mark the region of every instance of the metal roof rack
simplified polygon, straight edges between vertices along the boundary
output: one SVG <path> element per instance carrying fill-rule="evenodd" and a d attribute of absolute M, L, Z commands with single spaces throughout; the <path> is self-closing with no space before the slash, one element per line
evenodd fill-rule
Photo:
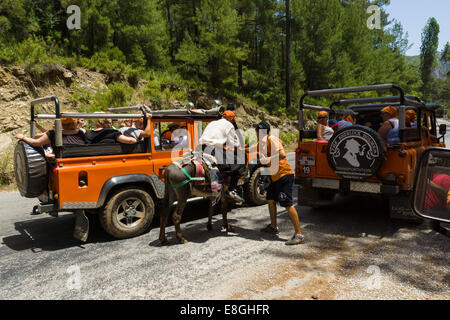
<path fill-rule="evenodd" d="M 387 96 L 364 98 L 342 99 L 332 103 L 329 108 L 331 111 L 333 107 L 337 105 L 354 105 L 347 110 L 358 111 L 362 111 L 362 108 L 368 108 L 383 105 L 379 103 L 388 103 L 387 105 L 397 104 L 399 109 L 399 125 L 400 129 L 405 129 L 405 112 L 406 108 L 411 109 L 415 109 L 418 113 L 418 118 L 420 120 L 421 112 L 429 110 L 436 107 L 435 106 L 427 105 L 415 96 L 404 94 L 404 90 L 399 86 L 391 83 L 392 84 L 381 84 L 365 86 L 342 88 L 318 90 L 313 90 L 303 94 L 300 100 L 299 121 L 300 139 L 302 139 L 302 132 L 304 127 L 303 120 L 303 109 L 309 109 L 304 102 L 307 97 L 320 97 L 340 94 L 357 93 L 373 91 L 378 91 L 389 90 L 396 91 L 400 94 L 397 96 Z M 420 124 L 417 125 L 420 129 Z"/>
<path fill-rule="evenodd" d="M 46 119 L 55 120 L 55 147 L 56 145 L 55 155 L 60 158 L 60 147 L 62 147 L 62 129 L 61 118 L 69 118 L 76 119 L 80 118 L 87 119 L 102 119 L 106 118 L 115 119 L 128 119 L 143 118 L 146 126 L 146 114 L 150 113 L 156 118 L 167 118 L 171 119 L 184 118 L 217 118 L 221 116 L 225 110 L 218 99 L 214 101 L 215 107 L 209 110 L 203 109 L 195 109 L 194 103 L 188 103 L 185 109 L 155 110 L 151 110 L 148 106 L 142 105 L 128 106 L 108 109 L 109 113 L 103 112 L 91 113 L 67 112 L 61 113 L 59 99 L 55 96 L 48 96 L 31 101 L 30 135 L 35 137 L 35 125 L 34 121 L 37 119 Z M 55 114 L 35 114 L 35 106 L 53 102 L 55 105 Z M 129 112 L 131 111 L 140 111 L 140 113 L 115 113 L 118 112 Z"/>

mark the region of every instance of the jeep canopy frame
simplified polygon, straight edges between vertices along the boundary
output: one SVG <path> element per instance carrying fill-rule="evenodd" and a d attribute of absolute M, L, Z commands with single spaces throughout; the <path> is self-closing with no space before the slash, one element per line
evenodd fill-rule
<path fill-rule="evenodd" d="M 194 103 L 189 103 L 186 109 L 156 110 L 151 110 L 148 106 L 142 105 L 130 106 L 108 109 L 109 113 L 95 113 L 61 112 L 59 100 L 56 96 L 48 96 L 31 101 L 30 120 L 30 132 L 31 138 L 35 136 L 35 119 L 51 120 L 55 120 L 55 144 L 56 150 L 54 150 L 56 158 L 61 158 L 63 145 L 62 140 L 62 129 L 61 118 L 78 119 L 131 119 L 142 118 L 145 126 L 147 125 L 147 113 L 152 114 L 152 118 L 159 119 L 219 119 L 225 110 L 224 107 L 220 106 L 220 101 L 215 101 L 216 107 L 210 110 L 200 109 L 194 109 Z M 53 102 L 55 106 L 55 114 L 35 114 L 35 106 L 42 104 L 51 103 Z M 141 113 L 113 113 L 113 112 L 139 111 Z"/>
<path fill-rule="evenodd" d="M 420 127 L 421 111 L 427 108 L 424 102 L 420 101 L 417 97 L 410 95 L 405 95 L 403 89 L 399 86 L 395 84 L 379 84 L 375 85 L 354 87 L 330 89 L 318 90 L 309 91 L 303 95 L 300 100 L 299 121 L 300 141 L 303 141 L 304 122 L 303 121 L 303 110 L 306 109 L 313 110 L 303 103 L 307 97 L 320 97 L 339 94 L 366 92 L 388 90 L 395 90 L 399 92 L 399 96 L 387 96 L 364 98 L 343 99 L 332 103 L 329 108 L 322 109 L 324 110 L 329 110 L 332 112 L 337 112 L 332 108 L 337 105 L 354 105 L 353 107 L 346 109 L 356 113 L 358 108 L 355 104 L 366 104 L 380 102 L 389 103 L 386 105 L 398 104 L 399 112 L 399 130 L 405 130 L 405 113 L 407 106 L 412 107 L 417 113 L 418 129 L 419 139 L 421 132 Z M 372 106 L 377 106 L 376 104 Z"/>

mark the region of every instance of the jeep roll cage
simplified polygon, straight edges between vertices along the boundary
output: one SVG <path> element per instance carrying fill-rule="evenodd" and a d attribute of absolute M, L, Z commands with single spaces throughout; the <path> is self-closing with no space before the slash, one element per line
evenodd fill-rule
<path fill-rule="evenodd" d="M 404 132 L 406 128 L 405 123 L 405 110 L 410 109 L 415 110 L 417 114 L 417 140 L 421 139 L 421 120 L 422 112 L 431 111 L 435 111 L 439 106 L 433 104 L 427 105 L 415 96 L 411 95 L 405 95 L 403 90 L 400 86 L 393 84 L 381 84 L 377 85 L 319 90 L 310 91 L 302 95 L 300 100 L 299 121 L 300 141 L 311 136 L 304 131 L 303 110 L 305 109 L 319 111 L 327 111 L 332 114 L 340 113 L 332 107 L 350 105 L 347 109 L 347 114 L 357 114 L 362 111 L 379 111 L 384 107 L 389 105 L 398 106 L 399 110 L 399 128 L 400 132 Z M 334 102 L 327 108 L 307 105 L 304 102 L 307 97 L 320 97 L 338 94 L 356 93 L 374 91 L 380 91 L 383 90 L 395 90 L 399 92 L 399 96 L 387 96 L 363 98 L 342 99 Z M 435 127 L 435 123 L 432 125 Z"/>
<path fill-rule="evenodd" d="M 151 110 L 148 106 L 142 105 L 130 106 L 108 109 L 109 113 L 79 113 L 75 112 L 65 113 L 61 113 L 59 99 L 55 96 L 48 96 L 31 101 L 30 136 L 35 137 L 35 119 L 55 120 L 55 158 L 62 158 L 65 150 L 69 154 L 75 157 L 83 156 L 91 156 L 95 154 L 86 149 L 85 146 L 63 146 L 62 139 L 62 129 L 61 118 L 80 119 L 78 118 L 89 119 L 130 119 L 143 118 L 144 126 L 148 125 L 146 115 L 150 113 L 153 119 L 219 119 L 225 110 L 224 107 L 220 106 L 220 101 L 216 100 L 215 103 L 216 107 L 210 110 L 200 109 L 195 109 L 193 103 L 189 103 L 186 109 L 156 110 Z M 148 138 L 144 140 L 144 144 L 139 143 L 136 145 L 121 145 L 118 149 L 116 144 L 100 146 L 106 151 L 102 155 L 121 153 L 148 153 L 150 144 Z M 53 102 L 55 106 L 55 114 L 35 114 L 35 106 Z M 130 111 L 140 111 L 140 113 L 112 113 L 115 112 L 128 112 Z"/>

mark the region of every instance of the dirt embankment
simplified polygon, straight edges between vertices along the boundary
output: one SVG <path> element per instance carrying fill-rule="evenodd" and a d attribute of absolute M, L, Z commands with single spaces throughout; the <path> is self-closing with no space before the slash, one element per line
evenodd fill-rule
<path fill-rule="evenodd" d="M 100 90 L 106 87 L 113 80 L 104 74 L 80 68 L 70 70 L 60 66 L 49 65 L 40 67 L 39 72 L 32 68 L 26 68 L 18 66 L 0 66 L 0 154 L 0 184 L 7 184 L 12 182 L 12 154 L 15 143 L 14 135 L 18 133 L 29 133 L 30 103 L 33 99 L 51 95 L 58 96 L 62 110 L 76 110 L 79 106 L 74 96 L 80 89 L 85 90 L 93 95 Z M 236 112 L 241 130 L 247 130 L 252 128 L 252 124 L 264 119 L 270 123 L 273 128 L 279 129 L 281 135 L 297 133 L 295 121 L 277 118 L 269 115 L 262 109 L 245 103 L 241 104 L 194 89 L 187 89 L 189 98 L 199 107 L 207 108 L 213 105 L 214 99 L 221 99 L 223 104 L 234 103 L 237 107 Z M 146 104 L 156 109 L 145 96 L 137 94 L 132 97 L 136 103 Z M 49 104 L 39 108 L 39 112 L 54 113 L 53 106 Z M 170 107 L 184 107 L 180 101 L 170 101 Z M 136 88 L 145 86 L 145 80 L 141 80 Z"/>
<path fill-rule="evenodd" d="M 93 92 L 105 85 L 106 76 L 102 74 L 81 69 L 70 70 L 57 66 L 43 66 L 39 72 L 35 72 L 30 68 L 15 66 L 8 67 L 4 66 L 0 66 L 0 151 L 1 155 L 0 160 L 0 185 L 5 184 L 13 183 L 12 165 L 13 151 L 15 144 L 14 136 L 18 133 L 29 133 L 30 105 L 31 100 L 41 97 L 52 95 L 56 95 L 59 99 L 63 109 L 74 110 L 76 105 L 71 97 L 74 91 L 74 82 L 79 87 Z M 39 109 L 42 112 L 50 113 L 54 112 L 53 106 L 49 105 L 46 105 Z"/>

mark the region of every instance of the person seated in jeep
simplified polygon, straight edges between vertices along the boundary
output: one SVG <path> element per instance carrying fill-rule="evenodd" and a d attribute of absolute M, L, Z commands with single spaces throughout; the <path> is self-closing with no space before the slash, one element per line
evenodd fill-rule
<path fill-rule="evenodd" d="M 178 147 L 188 147 L 189 145 L 188 138 L 187 123 L 185 122 L 181 122 L 178 128 L 172 132 L 171 141 L 175 143 Z"/>
<path fill-rule="evenodd" d="M 86 140 L 85 133 L 77 127 L 77 119 L 65 118 L 61 118 L 62 129 L 62 139 L 63 145 L 79 145 L 86 144 Z M 41 147 L 47 145 L 51 145 L 52 149 L 55 149 L 55 130 L 51 129 L 38 137 L 32 138 L 26 137 L 22 134 L 17 134 L 16 139 L 20 140 L 25 142 L 31 146 L 36 147 Z"/>
<path fill-rule="evenodd" d="M 219 173 L 223 174 L 226 170 L 231 177 L 229 188 L 229 196 L 239 203 L 245 201 L 236 193 L 238 178 L 239 180 L 239 173 L 243 166 L 243 165 L 228 164 L 224 159 L 229 160 L 229 158 L 224 156 L 218 159 L 219 154 L 225 155 L 226 151 L 225 146 L 229 148 L 238 148 L 240 145 L 238 136 L 232 123 L 235 121 L 235 116 L 234 112 L 227 110 L 222 114 L 222 119 L 210 122 L 199 139 L 199 146 L 201 150 L 217 158 Z"/>
<path fill-rule="evenodd" d="M 387 142 L 400 142 L 399 133 L 399 125 L 398 112 L 396 108 L 391 106 L 387 106 L 381 110 L 381 115 L 383 122 L 382 127 L 378 130 L 378 134 Z"/>
<path fill-rule="evenodd" d="M 87 131 L 85 135 L 88 144 L 106 144 L 119 142 L 125 144 L 135 144 L 139 141 L 132 137 L 128 137 L 124 135 L 119 131 L 111 128 L 111 124 L 112 124 L 110 119 L 96 119 L 94 122 L 96 129 Z M 105 113 L 103 112 L 95 112 L 98 113 Z"/>
<path fill-rule="evenodd" d="M 84 132 L 85 134 L 86 130 L 84 128 L 84 127 L 86 124 L 85 119 L 81 118 L 80 118 L 78 119 L 77 120 L 77 128 Z"/>
<path fill-rule="evenodd" d="M 339 121 L 338 123 L 339 129 L 342 129 L 348 127 L 353 126 L 355 122 L 352 115 L 350 114 L 349 114 L 345 116 L 344 119 Z"/>
<path fill-rule="evenodd" d="M 124 126 L 117 130 L 127 137 L 131 137 L 134 138 L 139 141 L 145 138 L 149 138 L 151 134 L 151 121 L 152 116 L 151 114 L 147 114 L 146 116 L 147 120 L 147 124 L 145 128 L 144 129 L 144 124 L 143 119 L 136 119 L 134 123 L 136 127 L 130 126 Z"/>
<path fill-rule="evenodd" d="M 329 122 L 329 126 L 334 130 L 332 131 L 337 132 L 340 128 L 339 123 L 337 119 L 330 119 Z"/>
<path fill-rule="evenodd" d="M 328 121 L 329 117 L 328 112 L 324 111 L 320 111 L 318 114 L 318 124 L 316 132 L 317 132 L 317 140 L 322 141 L 329 141 L 333 135 L 334 134 L 334 130 L 329 126 L 328 125 Z"/>
<path fill-rule="evenodd" d="M 406 127 L 413 128 L 417 128 L 416 117 L 417 119 L 416 112 L 413 110 L 406 110 L 405 117 Z"/>
<path fill-rule="evenodd" d="M 168 130 L 164 131 L 161 135 L 161 140 L 167 140 L 172 141 L 172 133 L 177 129 L 180 127 L 180 123 L 174 122 L 175 123 L 170 123 L 168 126 Z"/>
<path fill-rule="evenodd" d="M 424 209 L 429 210 L 449 210 L 449 203 L 448 199 L 450 191 L 450 175 L 443 173 L 439 174 L 435 174 L 432 179 L 428 184 L 430 188 L 426 192 L 425 202 L 424 205 Z"/>

